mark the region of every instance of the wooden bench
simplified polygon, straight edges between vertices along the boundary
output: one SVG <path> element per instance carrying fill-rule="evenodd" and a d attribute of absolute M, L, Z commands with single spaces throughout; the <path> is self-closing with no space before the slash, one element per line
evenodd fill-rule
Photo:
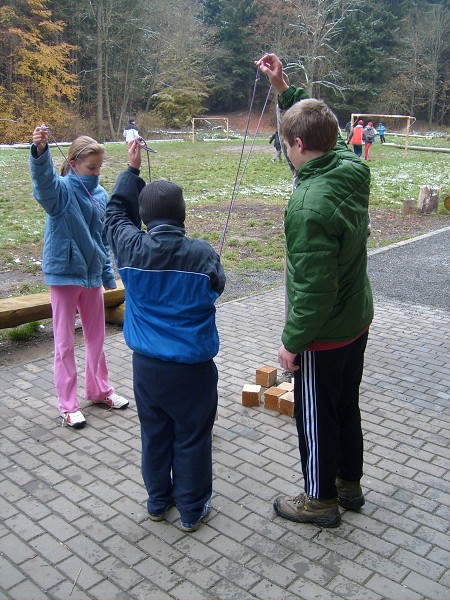
<path fill-rule="evenodd" d="M 0 329 L 13 328 L 26 323 L 52 318 L 52 312 L 50 300 L 50 291 L 46 292 L 0 299 Z M 105 322 L 121 325 L 123 324 L 124 312 L 125 292 L 122 281 L 118 279 L 116 289 L 104 291 L 105 317 Z"/>

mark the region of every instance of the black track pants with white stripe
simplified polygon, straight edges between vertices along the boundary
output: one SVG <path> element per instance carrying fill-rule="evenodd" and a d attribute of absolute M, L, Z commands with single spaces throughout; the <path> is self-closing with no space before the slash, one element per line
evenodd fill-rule
<path fill-rule="evenodd" d="M 337 497 L 335 480 L 337 476 L 348 481 L 358 481 L 362 477 L 363 461 L 363 441 L 359 403 L 359 389 L 363 371 L 364 354 L 368 336 L 367 331 L 354 342 L 338 349 L 319 351 L 305 351 L 298 356 L 300 368 L 294 375 L 295 415 L 299 441 L 299 447 L 306 494 L 311 497 L 325 499 Z"/>

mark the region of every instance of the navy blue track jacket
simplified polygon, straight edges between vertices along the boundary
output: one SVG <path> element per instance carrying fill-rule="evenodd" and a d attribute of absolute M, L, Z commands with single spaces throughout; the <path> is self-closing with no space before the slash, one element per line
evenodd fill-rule
<path fill-rule="evenodd" d="M 186 238 L 184 225 L 177 221 L 154 221 L 148 224 L 148 232 L 142 231 L 138 203 L 139 194 L 146 183 L 138 176 L 137 170 L 130 167 L 119 175 L 106 210 L 106 225 L 107 233 L 126 292 L 126 305 L 124 327 L 125 341 L 132 350 L 144 355 L 163 360 L 191 364 L 207 361 L 214 357 L 219 349 L 219 339 L 215 321 L 215 302 L 225 287 L 225 277 L 219 256 L 205 240 Z"/>

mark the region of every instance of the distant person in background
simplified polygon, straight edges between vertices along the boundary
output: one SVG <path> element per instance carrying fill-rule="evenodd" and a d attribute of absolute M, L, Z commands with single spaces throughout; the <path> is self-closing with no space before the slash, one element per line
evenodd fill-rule
<path fill-rule="evenodd" d="M 346 143 L 350 142 L 349 141 L 349 137 L 351 129 L 351 121 L 348 121 L 345 126 L 346 138 Z"/>
<path fill-rule="evenodd" d="M 365 154 L 364 156 L 365 160 L 370 160 L 369 155 L 371 145 L 374 143 L 375 138 L 377 131 L 373 126 L 373 124 L 370 120 L 367 125 L 363 131 L 363 141 L 365 145 Z"/>
<path fill-rule="evenodd" d="M 385 143 L 385 127 L 383 123 L 379 123 L 378 128 L 378 133 L 380 137 L 380 141 L 382 144 Z"/>
<path fill-rule="evenodd" d="M 348 140 L 349 143 L 352 143 L 354 153 L 360 158 L 362 154 L 362 149 L 364 126 L 364 122 L 360 119 L 357 124 L 350 132 Z"/>
<path fill-rule="evenodd" d="M 277 159 L 281 162 L 282 162 L 281 148 L 281 144 L 279 136 L 278 131 L 276 130 L 269 140 L 270 145 L 273 141 L 274 144 L 275 152 L 273 156 L 272 157 L 272 161 L 274 164 Z"/>
<path fill-rule="evenodd" d="M 134 119 L 130 119 L 127 126 L 125 128 L 123 132 L 124 137 L 127 144 L 132 141 L 138 138 L 139 138 L 139 133 Z"/>

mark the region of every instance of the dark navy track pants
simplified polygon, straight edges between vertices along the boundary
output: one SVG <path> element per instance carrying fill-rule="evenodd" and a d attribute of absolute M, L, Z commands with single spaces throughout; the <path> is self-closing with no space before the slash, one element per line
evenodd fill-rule
<path fill-rule="evenodd" d="M 174 500 L 183 522 L 192 523 L 200 517 L 204 505 L 212 496 L 212 430 L 217 409 L 218 397 L 217 391 L 218 375 L 214 360 L 195 364 L 189 364 L 164 361 L 133 353 L 134 394 L 141 426 L 142 450 L 142 475 L 148 494 L 147 505 L 149 512 L 161 512 Z"/>

